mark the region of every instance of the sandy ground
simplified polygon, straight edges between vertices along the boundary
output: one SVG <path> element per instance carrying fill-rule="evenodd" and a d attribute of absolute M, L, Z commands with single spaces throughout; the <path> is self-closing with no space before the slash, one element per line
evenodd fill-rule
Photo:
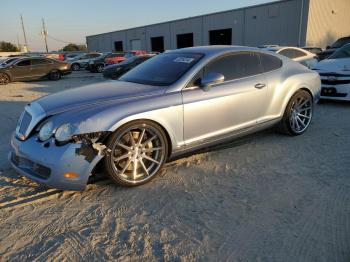
<path fill-rule="evenodd" d="M 26 102 L 46 94 L 95 82 L 102 81 L 99 75 L 80 72 L 56 82 L 47 81 L 11 84 L 0 88 L 0 261 L 99 261 L 103 260 L 124 261 L 323 261 L 350 261 L 350 103 L 329 102 L 317 105 L 313 122 L 307 133 L 302 136 L 292 138 L 268 131 L 185 158 L 169 163 L 163 173 L 150 183 L 137 188 L 123 188 L 116 186 L 107 179 L 89 185 L 85 192 L 64 192 L 46 188 L 19 176 L 11 170 L 7 162 L 10 134 L 15 129 L 16 121 Z"/>

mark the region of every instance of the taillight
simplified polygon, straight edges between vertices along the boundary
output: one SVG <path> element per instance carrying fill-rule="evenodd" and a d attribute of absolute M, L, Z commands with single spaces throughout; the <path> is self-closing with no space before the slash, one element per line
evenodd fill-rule
<path fill-rule="evenodd" d="M 63 54 L 59 54 L 59 55 L 58 59 L 62 61 L 66 60 L 65 59 L 65 55 Z"/>

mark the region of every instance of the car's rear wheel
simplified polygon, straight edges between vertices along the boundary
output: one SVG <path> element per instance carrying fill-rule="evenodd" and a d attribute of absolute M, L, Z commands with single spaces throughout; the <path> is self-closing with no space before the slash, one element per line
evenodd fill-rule
<path fill-rule="evenodd" d="M 280 123 L 279 130 L 284 133 L 294 136 L 303 134 L 309 126 L 311 122 L 313 114 L 313 100 L 311 95 L 307 91 L 303 90 L 299 90 L 293 95 L 288 104 L 285 110 L 283 118 Z"/>
<path fill-rule="evenodd" d="M 10 78 L 7 74 L 3 73 L 0 73 L 0 85 L 6 85 L 10 82 Z"/>
<path fill-rule="evenodd" d="M 57 70 L 54 70 L 50 72 L 49 77 L 50 80 L 54 80 L 55 81 L 60 79 L 61 77 L 61 72 Z"/>
<path fill-rule="evenodd" d="M 80 65 L 76 63 L 72 64 L 71 67 L 72 71 L 78 71 L 80 69 Z"/>
<path fill-rule="evenodd" d="M 144 120 L 145 121 L 135 121 L 125 125 L 112 134 L 107 143 L 107 147 L 111 149 L 111 153 L 105 157 L 105 166 L 108 173 L 115 183 L 124 186 L 137 186 L 146 183 L 155 177 L 159 172 L 166 160 L 168 149 L 168 144 L 166 136 L 162 128 L 153 122 Z"/>
<path fill-rule="evenodd" d="M 97 65 L 96 70 L 99 74 L 100 73 L 102 72 L 104 67 L 102 66 L 104 65 L 99 64 L 101 65 Z"/>

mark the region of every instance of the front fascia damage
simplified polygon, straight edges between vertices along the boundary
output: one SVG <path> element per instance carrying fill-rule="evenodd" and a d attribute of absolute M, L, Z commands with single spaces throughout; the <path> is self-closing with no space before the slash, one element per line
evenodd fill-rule
<path fill-rule="evenodd" d="M 104 156 L 110 154 L 111 150 L 105 145 L 103 143 L 108 135 L 111 133 L 107 131 L 103 131 L 105 132 L 97 132 L 89 133 L 85 134 L 73 135 L 72 139 L 74 143 L 78 143 L 81 144 L 81 147 L 76 149 L 76 154 L 84 156 L 87 161 L 90 162 L 98 155 Z"/>

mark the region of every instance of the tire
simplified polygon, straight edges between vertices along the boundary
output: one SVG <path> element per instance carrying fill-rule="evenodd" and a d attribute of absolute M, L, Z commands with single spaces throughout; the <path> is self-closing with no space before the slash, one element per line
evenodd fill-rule
<path fill-rule="evenodd" d="M 101 73 L 103 70 L 104 66 L 101 64 L 100 64 L 96 66 L 96 71 L 97 73 Z"/>
<path fill-rule="evenodd" d="M 5 73 L 0 73 L 0 85 L 6 85 L 10 83 L 10 77 Z"/>
<path fill-rule="evenodd" d="M 282 133 L 292 136 L 295 136 L 303 134 L 309 126 L 311 122 L 313 114 L 313 99 L 311 95 L 306 91 L 302 90 L 298 90 L 292 97 L 288 103 L 286 108 L 282 119 L 277 129 Z"/>
<path fill-rule="evenodd" d="M 55 81 L 59 80 L 61 77 L 61 72 L 57 70 L 52 70 L 54 71 L 51 71 L 49 75 L 49 79 Z"/>
<path fill-rule="evenodd" d="M 131 187 L 134 186 L 138 186 L 148 182 L 158 175 L 167 158 L 168 152 L 168 141 L 163 129 L 153 122 L 145 120 L 137 120 L 124 125 L 111 135 L 108 139 L 106 145 L 112 152 L 106 156 L 104 160 L 105 169 L 114 182 L 119 185 Z"/>
<path fill-rule="evenodd" d="M 80 70 L 80 65 L 76 63 L 72 64 L 71 67 L 72 71 L 76 71 Z"/>

